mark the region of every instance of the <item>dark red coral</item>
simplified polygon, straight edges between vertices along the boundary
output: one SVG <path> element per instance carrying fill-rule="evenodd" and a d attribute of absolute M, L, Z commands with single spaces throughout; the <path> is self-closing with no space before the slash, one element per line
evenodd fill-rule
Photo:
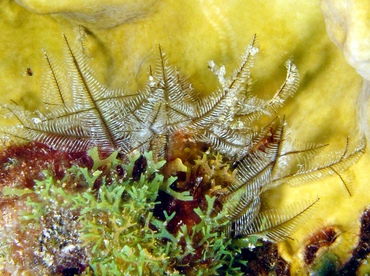
<path fill-rule="evenodd" d="M 246 275 L 252 276 L 257 275 L 274 275 L 281 276 L 290 275 L 290 267 L 288 263 L 280 256 L 278 252 L 277 245 L 271 242 L 266 241 L 261 245 L 252 250 L 248 249 L 243 249 L 239 259 L 243 260 L 247 260 L 247 266 L 241 266 L 241 271 Z"/>
<path fill-rule="evenodd" d="M 336 230 L 332 227 L 324 227 L 312 235 L 308 241 L 307 246 L 306 244 L 304 255 L 304 259 L 305 263 L 309 265 L 313 263 L 316 257 L 316 255 L 319 249 L 326 246 L 330 246 L 331 244 L 335 242 L 336 239 L 338 234 Z"/>
<path fill-rule="evenodd" d="M 361 264 L 367 257 L 370 253 L 370 207 L 363 212 L 361 219 L 361 223 L 360 238 L 359 242 L 357 246 L 353 252 L 351 259 L 341 268 L 339 275 L 355 275 L 359 268 Z"/>
<path fill-rule="evenodd" d="M 55 150 L 39 142 L 30 142 L 22 145 L 13 144 L 0 151 L 0 185 L 21 188 L 32 188 L 34 184 L 34 180 L 38 180 L 43 179 L 43 170 L 50 170 L 56 179 L 61 179 L 65 174 L 67 169 L 74 165 L 92 167 L 92 159 L 88 156 L 87 152 L 83 152 L 71 153 Z"/>

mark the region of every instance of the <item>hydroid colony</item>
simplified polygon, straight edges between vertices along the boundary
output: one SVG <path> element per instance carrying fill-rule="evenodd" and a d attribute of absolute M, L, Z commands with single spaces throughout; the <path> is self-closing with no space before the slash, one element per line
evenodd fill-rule
<path fill-rule="evenodd" d="M 37 247 L 30 259 L 36 258 L 40 266 L 46 267 L 46 273 L 66 273 L 70 271 L 78 273 L 171 273 L 242 273 L 248 261 L 243 259 L 242 253 L 252 235 L 275 242 L 287 238 L 298 224 L 306 219 L 318 199 L 298 203 L 283 210 L 261 211 L 261 193 L 285 183 L 299 183 L 331 174 L 338 175 L 359 159 L 364 150 L 363 143 L 350 152 L 348 141 L 341 154 L 312 159 L 324 150 L 326 145 L 300 145 L 290 139 L 284 117 L 277 116 L 277 110 L 297 89 L 299 76 L 296 66 L 289 60 L 286 65 L 288 74 L 285 81 L 269 101 L 261 99 L 251 93 L 251 70 L 257 50 L 254 37 L 241 58 L 239 67 L 228 77 L 224 66 L 219 67 L 213 62 L 208 63 L 210 69 L 217 77 L 221 87 L 209 95 L 201 97 L 178 71 L 170 65 L 160 46 L 158 65 L 150 69 L 149 80 L 145 90 L 133 93 L 108 88 L 98 82 L 84 57 L 77 49 L 73 49 L 65 37 L 67 69 L 62 69 L 45 53 L 49 70 L 46 80 L 45 112 L 31 112 L 14 103 L 3 107 L 6 115 L 17 119 L 19 125 L 2 128 L 3 138 L 12 141 L 3 152 L 3 185 L 13 189 L 5 188 L 3 200 L 22 201 L 34 210 L 21 218 L 33 224 L 34 235 L 38 236 L 39 243 L 30 243 L 29 247 Z M 30 166 L 21 153 L 30 144 L 36 158 L 44 161 L 37 163 L 38 174 L 33 173 L 31 177 L 37 184 L 14 183 L 18 173 L 34 170 L 35 165 Z M 11 251 L 3 258 L 6 263 L 17 263 Z M 57 233 L 49 230 L 55 224 L 63 229 Z M 58 219 L 73 214 L 77 220 Z M 65 244 L 64 248 L 54 249 L 57 243 Z M 55 160 L 62 155 L 65 161 Z M 269 123 L 261 126 L 267 117 Z M 109 158 L 104 161 L 101 156 Z"/>

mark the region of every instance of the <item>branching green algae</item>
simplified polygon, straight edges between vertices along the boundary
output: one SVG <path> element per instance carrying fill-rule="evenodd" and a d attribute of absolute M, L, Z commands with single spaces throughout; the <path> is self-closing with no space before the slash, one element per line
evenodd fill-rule
<path fill-rule="evenodd" d="M 159 191 L 164 185 L 164 177 L 157 171 L 165 164 L 161 162 L 153 162 L 152 153 L 144 153 L 144 158 L 148 161 L 148 166 L 137 181 L 133 180 L 135 172 L 132 165 L 139 161 L 140 155 L 133 156 L 127 165 L 123 164 L 122 160 L 116 159 L 117 151 L 105 160 L 100 160 L 96 148 L 88 152 L 93 156 L 95 168 L 105 168 L 104 171 L 73 166 L 69 169 L 63 179 L 58 180 L 48 171 L 44 171 L 45 179 L 36 181 L 33 191 L 29 190 L 5 189 L 3 194 L 11 196 L 27 195 L 26 205 L 28 209 L 19 216 L 26 226 L 38 229 L 39 234 L 37 238 L 41 245 L 33 252 L 35 260 L 50 269 L 49 273 L 57 273 L 65 275 L 72 273 L 79 274 L 89 266 L 88 271 L 97 275 L 121 275 L 125 274 L 140 275 L 155 274 L 153 275 L 176 274 L 183 270 L 192 274 L 213 275 L 225 272 L 241 275 L 240 267 L 243 263 L 238 255 L 243 247 L 248 243 L 248 239 L 236 244 L 222 229 L 228 222 L 218 223 L 226 217 L 224 212 L 214 215 L 215 196 L 206 196 L 206 210 L 198 208 L 194 210 L 201 221 L 190 230 L 183 224 L 176 234 L 166 228 L 176 214 L 168 214 L 164 211 L 164 221 L 157 219 L 154 212 Z M 94 188 L 100 177 L 99 189 Z M 120 172 L 123 168 L 125 175 L 123 179 Z M 71 189 L 71 183 L 79 184 Z M 5 263 L 8 256 L 4 256 Z"/>

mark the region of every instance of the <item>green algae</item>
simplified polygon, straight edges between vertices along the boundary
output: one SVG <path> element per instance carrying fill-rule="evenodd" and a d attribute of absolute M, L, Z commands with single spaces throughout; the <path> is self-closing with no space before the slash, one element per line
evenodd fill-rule
<path fill-rule="evenodd" d="M 154 217 L 154 210 L 161 188 L 170 189 L 163 176 L 158 171 L 165 165 L 164 161 L 155 162 L 152 158 L 152 152 L 144 153 L 148 166 L 137 180 L 133 180 L 135 165 L 141 154 L 131 155 L 127 164 L 117 158 L 117 151 L 105 159 L 100 159 L 96 148 L 89 151 L 94 162 L 93 169 L 73 165 L 62 180 L 56 180 L 51 171 L 44 170 L 44 180 L 36 180 L 33 191 L 28 189 L 22 193 L 17 189 L 6 189 L 5 196 L 27 196 L 26 205 L 28 209 L 21 212 L 23 231 L 30 227 L 37 229 L 38 235 L 39 247 L 33 248 L 35 257 L 42 266 L 47 266 L 50 273 L 65 273 L 65 271 L 72 271 L 88 275 L 184 275 L 213 275 L 221 273 L 225 275 L 242 275 L 241 268 L 247 264 L 240 254 L 243 248 L 248 247 L 252 250 L 259 243 L 258 239 L 251 238 L 233 240 L 222 228 L 229 222 L 225 218 L 225 213 L 221 211 L 217 215 L 213 214 L 216 197 L 205 195 L 207 206 L 205 210 L 198 208 L 194 210 L 201 220 L 190 230 L 183 224 L 177 233 L 171 233 L 166 227 L 174 217 L 176 213 L 168 214 L 164 211 L 165 221 Z M 124 178 L 118 168 L 122 167 L 125 173 Z M 189 196 L 174 193 L 182 197 L 189 200 Z M 8 258 L 4 254 L 3 259 Z"/>

